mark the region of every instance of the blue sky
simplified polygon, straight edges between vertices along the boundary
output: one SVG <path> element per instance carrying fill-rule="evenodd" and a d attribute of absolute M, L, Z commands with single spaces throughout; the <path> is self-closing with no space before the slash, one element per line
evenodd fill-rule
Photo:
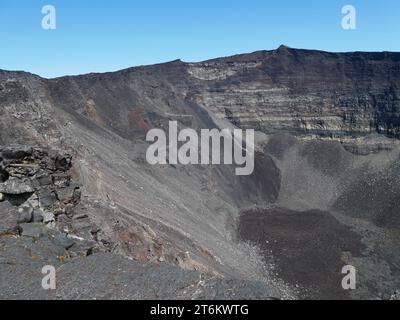
<path fill-rule="evenodd" d="M 180 58 L 185 61 L 198 61 L 217 57 L 266 49 L 271 50 L 282 44 L 298 48 L 320 49 L 330 51 L 400 51 L 400 0 L 303 0 L 167 0 L 115 0 L 111 1 L 93 0 L 0 0 L 0 69 L 13 70 L 24 70 L 47 77 L 94 72 L 112 71 L 138 65 L 158 63 Z M 357 30 L 343 30 L 341 26 L 341 8 L 349 3 L 357 8 Z M 43 30 L 41 26 L 42 15 L 41 8 L 48 4 L 54 5 L 57 11 L 57 30 Z"/>

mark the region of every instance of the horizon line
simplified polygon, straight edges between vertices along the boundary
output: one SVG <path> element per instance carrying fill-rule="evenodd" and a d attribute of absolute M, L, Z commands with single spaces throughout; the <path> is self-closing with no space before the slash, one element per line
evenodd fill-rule
<path fill-rule="evenodd" d="M 38 74 L 28 71 L 22 70 L 9 70 L 0 68 L 0 72 L 13 73 L 22 73 L 27 74 L 47 80 L 54 80 L 63 78 L 84 76 L 93 75 L 115 73 L 126 71 L 131 69 L 149 67 L 168 64 L 176 62 L 180 62 L 186 64 L 198 64 L 212 61 L 232 58 L 260 53 L 267 53 L 276 52 L 283 49 L 292 50 L 309 51 L 332 54 L 353 54 L 357 53 L 372 54 L 382 54 L 386 53 L 393 54 L 400 54 L 400 51 L 392 51 L 388 50 L 378 51 L 364 51 L 360 50 L 352 51 L 330 51 L 319 49 L 296 48 L 292 47 L 282 44 L 278 48 L 274 49 L 262 49 L 250 52 L 239 53 L 196 61 L 185 61 L 180 58 L 175 59 L 167 61 L 151 63 L 152 64 L 140 64 L 114 70 L 106 71 L 96 71 L 83 73 L 69 74 L 54 77 L 50 77 L 42 76 Z"/>

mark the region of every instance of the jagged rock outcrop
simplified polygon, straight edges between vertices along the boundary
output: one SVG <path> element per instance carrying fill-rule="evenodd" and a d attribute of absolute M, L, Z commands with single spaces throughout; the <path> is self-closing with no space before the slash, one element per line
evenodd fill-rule
<path fill-rule="evenodd" d="M 80 185 L 72 180 L 68 171 L 71 166 L 71 156 L 48 148 L 34 147 L 19 145 L 13 145 L 6 147 L 0 147 L 1 161 L 1 166 L 6 178 L 0 185 L 0 191 L 2 195 L 3 208 L 1 214 L 2 220 L 4 219 L 9 222 L 2 225 L 2 235 L 18 235 L 35 238 L 40 238 L 44 236 L 48 236 L 55 241 L 67 243 L 64 248 L 69 250 L 76 244 L 75 248 L 79 248 L 78 252 L 70 251 L 72 255 L 77 253 L 86 255 L 94 250 L 95 244 L 90 233 L 91 228 L 90 223 L 86 218 L 90 230 L 86 230 L 74 222 L 74 218 L 81 213 L 82 209 L 79 205 L 81 199 L 80 194 Z M 79 251 L 85 246 L 87 247 L 87 251 Z"/>
<path fill-rule="evenodd" d="M 364 137 L 376 133 L 399 138 L 400 111 L 400 54 L 385 52 L 379 53 L 331 53 L 293 49 L 283 46 L 274 51 L 265 51 L 208 61 L 189 65 L 189 72 L 193 78 L 208 81 L 199 85 L 203 88 L 192 94 L 195 100 L 210 109 L 221 118 L 227 118 L 236 125 L 245 128 L 254 128 L 267 133 L 290 132 L 299 136 L 311 136 L 335 138 L 357 147 L 357 137 Z M 372 143 L 371 150 L 379 149 L 379 138 L 376 143 Z M 361 149 L 364 144 L 359 140 Z"/>

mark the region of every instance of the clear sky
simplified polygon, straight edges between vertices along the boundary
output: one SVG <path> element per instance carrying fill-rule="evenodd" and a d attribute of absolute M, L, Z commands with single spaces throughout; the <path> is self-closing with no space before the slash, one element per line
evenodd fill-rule
<path fill-rule="evenodd" d="M 198 0 L 42 0 L 0 0 L 0 69 L 28 71 L 46 77 L 95 72 L 111 71 L 138 65 L 158 63 L 180 58 L 185 61 L 197 61 L 240 53 L 276 49 L 281 43 L 296 48 L 320 49 L 330 51 L 400 51 L 400 0 Z M 357 13 L 357 30 L 343 30 L 341 26 L 342 7 L 348 4 L 355 6 Z M 56 7 L 56 30 L 43 30 L 41 24 L 43 16 L 41 8 L 48 3 Z"/>

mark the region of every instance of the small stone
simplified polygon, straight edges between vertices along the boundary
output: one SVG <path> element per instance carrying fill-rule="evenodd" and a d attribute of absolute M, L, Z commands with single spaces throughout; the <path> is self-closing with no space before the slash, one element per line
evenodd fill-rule
<path fill-rule="evenodd" d="M 11 178 L 5 182 L 0 184 L 0 192 L 6 194 L 18 195 L 28 193 L 33 193 L 34 191 L 30 180 L 27 179 L 23 180 L 16 178 L 13 177 Z"/>
<path fill-rule="evenodd" d="M 46 208 L 52 207 L 58 200 L 54 193 L 52 193 L 42 196 L 39 197 L 39 202 L 41 207 Z"/>
<path fill-rule="evenodd" d="M 38 223 L 42 223 L 44 219 L 43 216 L 43 211 L 39 209 L 34 209 L 33 212 L 33 222 Z"/>
<path fill-rule="evenodd" d="M 43 215 L 43 223 L 47 224 L 50 223 L 54 222 L 55 221 L 55 217 L 53 213 L 51 212 L 43 212 L 42 217 Z"/>
<path fill-rule="evenodd" d="M 60 201 L 61 202 L 65 203 L 69 203 L 73 202 L 74 193 L 75 189 L 74 187 L 67 187 L 57 190 L 57 196 Z"/>
<path fill-rule="evenodd" d="M 52 238 L 52 242 L 57 245 L 61 246 L 65 249 L 67 250 L 71 248 L 75 243 L 75 241 L 67 236 L 65 233 L 58 233 L 53 237 Z"/>
<path fill-rule="evenodd" d="M 48 231 L 44 225 L 43 224 L 35 223 L 23 223 L 25 224 L 20 224 L 21 234 L 23 236 L 35 238 L 39 238 L 46 234 Z"/>
<path fill-rule="evenodd" d="M 52 180 L 51 176 L 44 176 L 37 178 L 38 181 L 41 186 L 46 186 L 52 184 Z"/>
<path fill-rule="evenodd" d="M 32 222 L 33 218 L 33 208 L 26 206 L 25 206 L 18 209 L 19 216 L 18 217 L 18 223 L 28 223 Z"/>

